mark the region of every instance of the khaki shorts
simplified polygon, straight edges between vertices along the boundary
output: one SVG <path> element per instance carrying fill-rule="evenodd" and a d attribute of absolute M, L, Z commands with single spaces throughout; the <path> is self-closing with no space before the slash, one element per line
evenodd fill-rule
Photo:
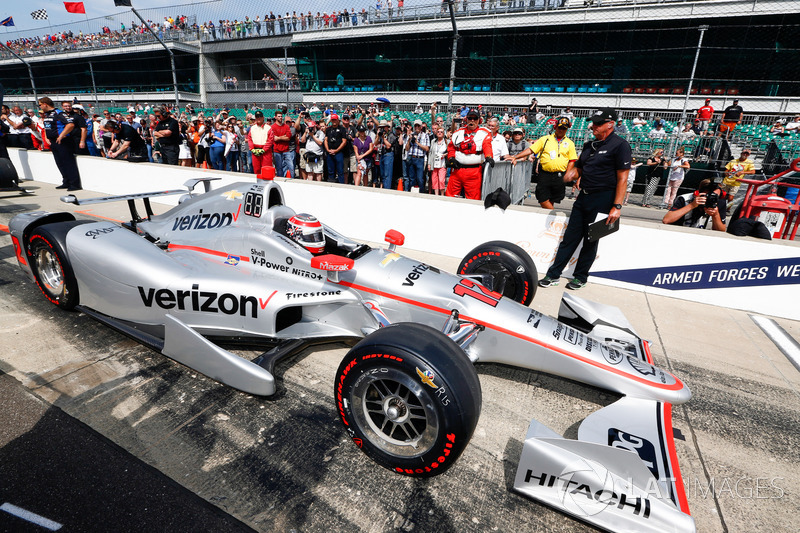
<path fill-rule="evenodd" d="M 306 172 L 316 174 L 322 174 L 324 167 L 324 155 L 320 155 L 317 162 L 313 163 L 306 157 L 314 154 L 307 152 L 302 156 L 304 161 L 301 160 L 301 164 L 305 167 Z"/>
<path fill-rule="evenodd" d="M 356 172 L 358 168 L 358 162 L 354 152 L 349 158 L 346 155 L 343 162 L 344 172 Z"/>

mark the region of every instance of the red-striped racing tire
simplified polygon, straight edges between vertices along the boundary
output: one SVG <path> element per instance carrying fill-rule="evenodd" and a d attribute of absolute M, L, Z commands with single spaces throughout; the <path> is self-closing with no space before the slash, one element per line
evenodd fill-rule
<path fill-rule="evenodd" d="M 535 265 L 529 254 L 516 244 L 503 241 L 491 241 L 480 245 L 469 252 L 464 258 L 457 269 L 457 273 L 464 276 L 480 274 L 491 276 L 493 286 L 488 288 L 524 305 L 529 305 L 533 299 L 537 288 L 538 273 Z"/>
<path fill-rule="evenodd" d="M 479 418 L 481 403 L 481 388 L 474 367 L 460 347 L 441 332 L 427 326 L 403 322 L 374 331 L 351 349 L 342 361 L 336 375 L 334 393 L 340 416 L 348 435 L 361 450 L 379 464 L 400 474 L 418 477 L 428 477 L 440 474 L 452 466 L 468 444 Z"/>

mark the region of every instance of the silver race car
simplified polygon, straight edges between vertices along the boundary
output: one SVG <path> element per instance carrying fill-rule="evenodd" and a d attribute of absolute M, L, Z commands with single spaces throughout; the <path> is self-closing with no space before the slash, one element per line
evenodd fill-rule
<path fill-rule="evenodd" d="M 36 282 L 46 298 L 63 309 L 76 308 L 165 355 L 227 385 L 258 396 L 276 392 L 272 370 L 277 361 L 312 344 L 344 340 L 352 345 L 333 379 L 335 403 L 348 437 L 374 461 L 403 475 L 424 477 L 440 474 L 451 467 L 470 441 L 481 410 L 481 389 L 474 363 L 500 363 L 549 373 L 619 393 L 622 398 L 590 415 L 580 424 L 577 440 L 566 439 L 534 420 L 525 440 L 514 486 L 515 490 L 595 525 L 613 531 L 695 531 L 681 479 L 673 438 L 671 407 L 689 400 L 691 393 L 677 377 L 653 365 L 648 343 L 639 337 L 619 309 L 564 294 L 557 320 L 528 307 L 535 293 L 537 274 L 531 258 L 518 246 L 497 240 L 478 247 L 466 255 L 455 275 L 397 253 L 404 240 L 400 232 L 388 230 L 385 247 L 374 247 L 345 238 L 310 215 L 299 214 L 285 205 L 281 188 L 276 182 L 243 183 L 212 191 L 207 178 L 187 181 L 185 190 L 81 200 L 69 195 L 62 200 L 77 204 L 125 200 L 132 210 L 129 224 L 75 220 L 71 213 L 34 212 L 14 216 L 9 227 L 20 267 Z M 182 193 L 180 204 L 161 215 L 152 214 L 150 197 Z M 265 352 L 251 362 L 225 348 L 235 341 L 264 346 Z M 144 201 L 145 218 L 137 213 L 136 200 Z M 205 193 L 191 192 L 201 182 Z"/>

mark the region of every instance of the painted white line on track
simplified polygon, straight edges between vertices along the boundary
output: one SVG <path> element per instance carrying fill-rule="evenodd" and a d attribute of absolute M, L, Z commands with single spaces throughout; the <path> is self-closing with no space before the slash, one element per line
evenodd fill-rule
<path fill-rule="evenodd" d="M 779 325 L 772 319 L 755 315 L 750 315 L 751 318 L 775 344 L 778 348 L 790 361 L 799 372 L 800 370 L 800 344 Z"/>
<path fill-rule="evenodd" d="M 0 510 L 4 511 L 23 520 L 27 521 L 52 531 L 56 531 L 62 528 L 62 524 L 46 518 L 34 513 L 21 508 L 12 504 L 6 502 L 0 505 Z"/>

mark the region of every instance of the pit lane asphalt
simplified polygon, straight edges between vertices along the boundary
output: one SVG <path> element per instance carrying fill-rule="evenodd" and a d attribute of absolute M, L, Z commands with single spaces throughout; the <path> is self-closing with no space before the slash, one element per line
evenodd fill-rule
<path fill-rule="evenodd" d="M 465 453 L 449 472 L 427 481 L 399 477 L 373 464 L 344 436 L 332 400 L 332 377 L 347 348 L 336 346 L 310 349 L 277 368 L 278 392 L 274 398 L 259 398 L 232 390 L 135 343 L 79 313 L 62 312 L 48 303 L 17 268 L 9 236 L 0 235 L 0 370 L 7 375 L 0 379 L 0 428 L 16 428 L 1 433 L 0 468 L 11 474 L 0 477 L 0 499 L 64 524 L 64 531 L 203 531 L 170 519 L 185 509 L 219 521 L 207 531 L 237 531 L 248 526 L 260 531 L 592 531 L 590 527 L 510 491 L 527 426 L 532 417 L 573 439 L 581 419 L 616 398 L 603 391 L 536 372 L 495 365 L 477 365 L 483 391 L 483 410 L 475 434 Z M 655 362 L 683 379 L 694 392 L 691 402 L 674 410 L 674 425 L 686 439 L 675 441 L 689 501 L 699 531 L 795 531 L 800 489 L 800 375 L 744 312 L 590 284 L 580 296 L 619 306 L 644 338 L 652 339 Z M 6 224 L 15 213 L 33 210 L 83 210 L 57 201 L 61 193 L 46 183 L 25 182 L 37 188 L 35 196 L 20 197 L 0 192 L 0 224 Z M 539 291 L 532 307 L 556 315 L 562 287 Z M 124 204 L 93 206 L 92 215 L 123 219 L 128 214 Z M 15 501 L 6 478 L 28 480 L 27 493 L 40 498 Z M 457 260 L 402 250 L 429 263 L 452 271 Z M 798 322 L 775 319 L 792 336 L 800 338 Z M 0 522 L 0 530 L 16 531 L 12 522 Z M 116 527 L 105 526 L 105 516 L 117 517 Z M 121 495 L 119 505 L 107 502 L 113 493 Z M 41 473 L 27 479 L 25 472 L 35 467 Z M 142 480 L 135 488 L 128 485 L 129 477 Z M 75 517 L 89 517 L 89 528 Z M 101 196 L 84 190 L 82 197 Z"/>

